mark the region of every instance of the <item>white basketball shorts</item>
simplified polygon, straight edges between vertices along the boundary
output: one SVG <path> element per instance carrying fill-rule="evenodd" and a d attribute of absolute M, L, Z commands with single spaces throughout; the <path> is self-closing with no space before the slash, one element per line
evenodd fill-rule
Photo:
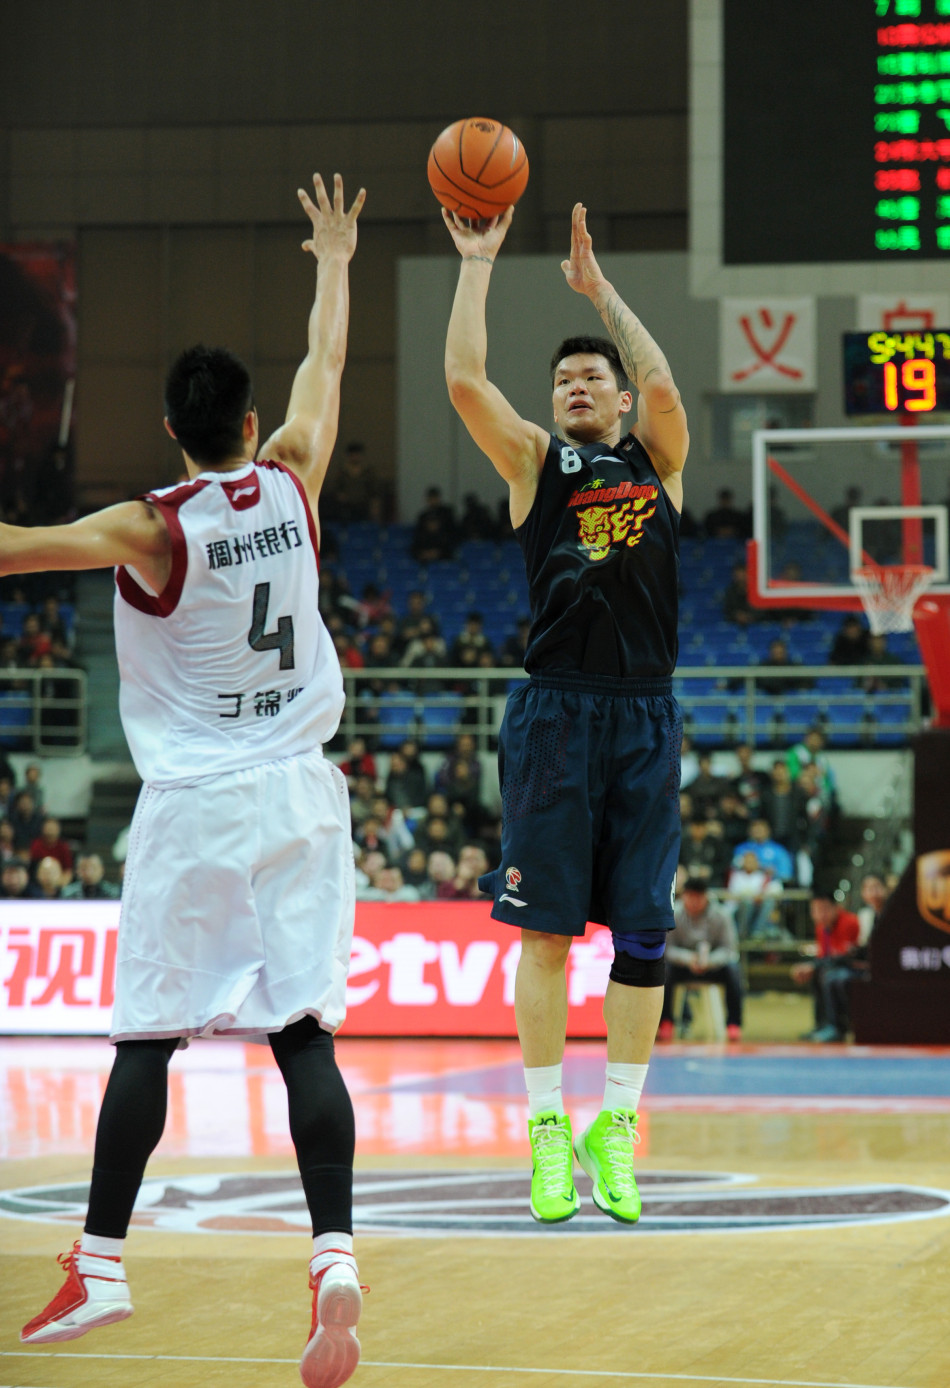
<path fill-rule="evenodd" d="M 348 794 L 343 775 L 317 751 L 169 789 L 143 786 L 131 826 L 119 928 L 115 1002 L 110 1039 L 154 1038 L 229 1035 L 258 1040 L 309 1013 L 327 1030 L 334 1033 L 344 1019 L 346 984 L 354 922 L 354 870 Z"/>

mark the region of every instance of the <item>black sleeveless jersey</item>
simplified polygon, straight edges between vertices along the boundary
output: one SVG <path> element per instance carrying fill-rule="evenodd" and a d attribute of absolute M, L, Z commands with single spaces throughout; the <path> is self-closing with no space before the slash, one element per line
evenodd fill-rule
<path fill-rule="evenodd" d="M 669 677 L 677 659 L 679 515 L 662 485 L 645 449 L 631 433 L 612 448 L 604 444 L 570 445 L 552 434 L 532 509 L 516 533 L 525 558 L 530 597 L 532 621 L 524 667 L 530 673 L 563 671 L 626 678 Z"/>

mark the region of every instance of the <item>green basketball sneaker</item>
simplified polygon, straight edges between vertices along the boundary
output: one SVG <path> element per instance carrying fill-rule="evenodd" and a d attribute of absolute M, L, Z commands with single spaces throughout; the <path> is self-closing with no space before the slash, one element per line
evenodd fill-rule
<path fill-rule="evenodd" d="M 575 1142 L 575 1150 L 578 1161 L 593 1183 L 593 1200 L 598 1207 L 620 1223 L 637 1223 L 641 1212 L 641 1201 L 634 1176 L 633 1146 L 639 1140 L 636 1132 L 637 1114 L 631 1110 L 604 1110 Z"/>
<path fill-rule="evenodd" d="M 529 1135 L 532 1151 L 533 1166 L 531 1186 L 530 1211 L 535 1220 L 546 1223 L 562 1222 L 571 1218 L 579 1209 L 580 1199 L 573 1180 L 572 1130 L 569 1118 L 551 1111 L 529 1120 Z"/>

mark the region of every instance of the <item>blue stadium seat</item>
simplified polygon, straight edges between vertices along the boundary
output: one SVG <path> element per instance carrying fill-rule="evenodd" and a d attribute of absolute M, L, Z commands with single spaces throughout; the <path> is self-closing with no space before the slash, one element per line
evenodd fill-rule
<path fill-rule="evenodd" d="M 463 705 L 460 697 L 452 694 L 427 694 L 421 704 L 419 721 L 421 738 L 426 749 L 440 749 L 450 747 L 453 743 L 463 715 Z"/>
<path fill-rule="evenodd" d="M 380 696 L 380 703 L 377 716 L 380 727 L 379 742 L 380 747 L 387 750 L 397 749 L 407 738 L 415 736 L 416 726 L 416 697 L 411 693 L 402 689 L 401 691 L 384 691 Z"/>
<path fill-rule="evenodd" d="M 821 676 L 815 682 L 816 693 L 820 695 L 841 695 L 855 692 L 854 676 Z"/>
<path fill-rule="evenodd" d="M 677 695 L 678 698 L 684 698 L 688 701 L 692 698 L 713 695 L 721 692 L 719 688 L 719 680 L 715 677 L 706 678 L 698 677 L 676 682 L 680 691 Z"/>
<path fill-rule="evenodd" d="M 5 602 L 0 605 L 0 612 L 3 618 L 3 627 L 8 635 L 19 635 L 22 628 L 24 618 L 31 609 L 27 603 Z"/>
<path fill-rule="evenodd" d="M 768 744 L 785 744 L 787 737 L 783 703 L 770 700 L 758 700 L 754 713 L 754 740 L 757 745 Z"/>
<path fill-rule="evenodd" d="M 733 707 L 729 702 L 711 702 L 693 706 L 691 710 L 690 736 L 697 747 L 721 747 L 735 740 L 736 728 Z"/>
<path fill-rule="evenodd" d="M 0 690 L 0 747 L 10 750 L 28 750 L 32 744 L 30 733 L 33 718 L 32 697 L 29 689 L 23 690 Z"/>
<path fill-rule="evenodd" d="M 875 746 L 905 746 L 911 735 L 908 725 L 912 714 L 910 699 L 899 702 L 884 702 L 876 699 L 871 705 L 871 715 L 874 721 L 873 732 L 873 742 Z"/>
<path fill-rule="evenodd" d="M 800 736 L 810 727 L 823 722 L 828 707 L 814 698 L 791 694 L 784 699 L 784 715 L 790 736 Z"/>
<path fill-rule="evenodd" d="M 866 740 L 867 726 L 867 713 L 863 702 L 855 702 L 829 707 L 829 721 L 827 727 L 827 744 L 831 747 L 859 746 Z"/>

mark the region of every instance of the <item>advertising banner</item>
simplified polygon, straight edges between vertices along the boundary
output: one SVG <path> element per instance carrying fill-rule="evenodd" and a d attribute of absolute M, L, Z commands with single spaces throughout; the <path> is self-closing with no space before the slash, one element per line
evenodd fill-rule
<path fill-rule="evenodd" d="M 347 998 L 348 1015 L 341 1034 L 352 1036 L 515 1036 L 514 979 L 520 951 L 520 932 L 492 920 L 488 902 L 358 903 Z M 119 902 L 0 902 L 0 1034 L 69 1035 L 108 1034 L 113 996 Z M 605 1036 L 601 1007 L 614 952 L 609 931 L 590 926 L 587 936 L 573 945 L 568 964 L 569 1037 Z"/>
<path fill-rule="evenodd" d="M 950 767 L 950 729 L 933 727 L 922 732 L 912 743 L 914 762 L 914 853 L 877 919 L 869 941 L 869 977 L 853 986 L 851 996 L 852 1025 L 858 1044 L 950 1045 L 950 818 L 946 790 Z"/>

